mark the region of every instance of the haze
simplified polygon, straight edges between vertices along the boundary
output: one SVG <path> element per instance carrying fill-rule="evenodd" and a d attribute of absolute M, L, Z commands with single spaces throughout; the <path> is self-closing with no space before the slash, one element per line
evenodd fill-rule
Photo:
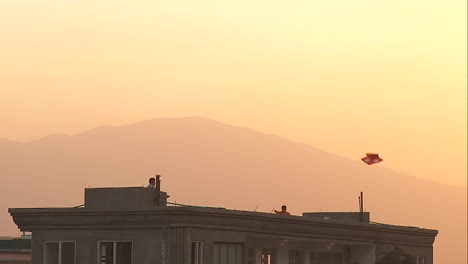
<path fill-rule="evenodd" d="M 163 174 L 163 189 L 171 194 L 170 201 L 185 204 L 213 206 L 239 210 L 268 212 L 282 204 L 287 204 L 291 214 L 300 215 L 304 212 L 333 211 L 349 212 L 357 210 L 357 195 L 362 190 L 366 195 L 365 209 L 371 212 L 371 219 L 376 222 L 434 229 L 439 231 L 434 246 L 435 263 L 467 264 L 467 214 L 466 187 L 459 187 L 426 180 L 375 165 L 370 168 L 360 160 L 350 160 L 309 145 L 297 143 L 280 137 L 217 122 L 209 119 L 192 117 L 194 118 L 160 118 L 123 126 L 109 126 L 96 128 L 73 136 L 50 136 L 27 144 L 0 140 L 0 173 L 2 180 L 0 187 L 0 234 L 19 234 L 6 208 L 19 207 L 72 207 L 83 203 L 83 189 L 89 187 L 120 186 L 146 186 L 148 175 Z"/>
<path fill-rule="evenodd" d="M 384 160 L 383 166 L 424 178 L 446 183 L 466 186 L 467 163 L 466 22 L 466 1 L 458 0 L 440 1 L 363 1 L 170 1 L 97 1 L 5 0 L 0 2 L 0 137 L 27 142 L 53 133 L 75 134 L 100 125 L 119 125 L 157 117 L 202 116 L 279 135 L 357 160 L 366 152 L 378 152 Z"/>

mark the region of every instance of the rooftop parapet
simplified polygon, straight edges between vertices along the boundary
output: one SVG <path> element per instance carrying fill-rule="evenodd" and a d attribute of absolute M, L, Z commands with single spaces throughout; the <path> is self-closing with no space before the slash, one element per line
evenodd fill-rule
<path fill-rule="evenodd" d="M 126 187 L 122 188 L 85 188 L 85 208 L 96 209 L 118 209 L 141 208 L 157 206 L 157 190 L 153 188 L 135 187 Z M 160 192 L 160 204 L 165 207 L 167 200 L 167 194 L 164 192 Z"/>
<path fill-rule="evenodd" d="M 361 222 L 365 223 L 369 223 L 370 219 L 370 212 L 361 212 L 363 213 L 357 212 L 306 212 L 302 214 L 304 218 L 313 219 L 329 220 L 346 222 L 349 223 L 357 223 Z"/>

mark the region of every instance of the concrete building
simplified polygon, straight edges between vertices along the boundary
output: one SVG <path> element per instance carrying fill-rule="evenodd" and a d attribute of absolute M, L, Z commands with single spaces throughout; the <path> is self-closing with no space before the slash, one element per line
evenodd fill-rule
<path fill-rule="evenodd" d="M 386 253 L 391 252 L 397 249 L 412 256 L 417 264 L 433 264 L 433 243 L 437 234 L 436 230 L 378 224 L 369 221 L 369 213 L 305 213 L 301 216 L 293 216 L 202 207 L 176 206 L 166 206 L 165 195 L 153 189 L 143 188 L 97 188 L 85 190 L 85 205 L 78 208 L 54 208 L 8 209 L 15 223 L 19 226 L 20 230 L 32 232 L 32 264 L 39 264 L 240 264 L 373 264 Z"/>
<path fill-rule="evenodd" d="M 31 237 L 27 235 L 24 235 L 20 237 L 0 237 L 0 264 L 31 264 Z"/>

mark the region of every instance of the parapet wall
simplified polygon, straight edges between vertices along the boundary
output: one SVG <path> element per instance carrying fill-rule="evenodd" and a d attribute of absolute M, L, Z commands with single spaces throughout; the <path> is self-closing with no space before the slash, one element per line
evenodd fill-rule
<path fill-rule="evenodd" d="M 89 188 L 85 189 L 85 208 L 96 209 L 120 209 L 139 208 L 152 207 L 156 206 L 156 197 L 157 193 L 156 189 L 153 189 L 141 187 L 127 187 L 123 188 Z M 161 205 L 165 206 L 167 201 L 165 192 L 161 192 Z"/>
<path fill-rule="evenodd" d="M 315 219 L 328 220 L 339 221 L 355 223 L 363 222 L 365 223 L 369 223 L 370 219 L 370 212 L 363 212 L 362 215 L 362 220 L 361 217 L 361 213 L 357 212 L 305 212 L 304 214 L 303 212 L 303 217 L 309 219 Z"/>

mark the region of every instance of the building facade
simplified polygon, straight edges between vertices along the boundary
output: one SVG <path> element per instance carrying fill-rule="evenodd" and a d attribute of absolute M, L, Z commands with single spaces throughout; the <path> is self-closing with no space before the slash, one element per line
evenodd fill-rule
<path fill-rule="evenodd" d="M 417 228 L 376 224 L 368 221 L 370 215 L 356 217 L 356 213 L 305 213 L 301 216 L 278 215 L 265 213 L 187 206 L 165 206 L 166 202 L 162 196 L 151 189 L 143 188 L 103 188 L 101 189 L 85 189 L 85 205 L 79 208 L 34 208 L 8 209 L 14 220 L 22 231 L 32 231 L 32 264 L 39 264 L 240 264 L 374 264 L 387 253 L 398 250 L 412 256 L 416 264 L 433 264 L 433 243 L 438 231 Z M 154 205 L 157 199 L 160 206 Z"/>

